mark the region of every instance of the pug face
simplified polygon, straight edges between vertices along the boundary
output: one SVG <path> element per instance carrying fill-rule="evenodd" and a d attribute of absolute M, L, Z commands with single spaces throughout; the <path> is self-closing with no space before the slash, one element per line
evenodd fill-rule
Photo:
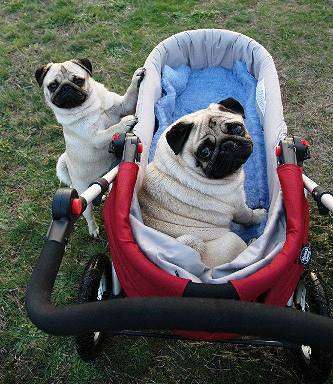
<path fill-rule="evenodd" d="M 244 111 L 242 107 L 236 100 L 230 98 L 215 104 L 211 104 L 208 108 L 186 116 L 172 125 L 166 134 L 166 139 L 174 154 L 183 158 L 187 165 L 201 175 L 211 179 L 222 179 L 236 172 L 246 161 L 252 153 L 253 145 L 252 140 L 244 124 Z"/>
<path fill-rule="evenodd" d="M 87 59 L 74 59 L 76 60 L 67 61 L 63 63 L 50 63 L 37 69 L 35 76 L 39 85 L 44 88 L 44 93 L 46 100 L 51 107 L 53 106 L 64 109 L 71 109 L 82 105 L 87 99 L 89 95 L 89 79 L 92 74 L 92 67 L 91 62 Z"/>

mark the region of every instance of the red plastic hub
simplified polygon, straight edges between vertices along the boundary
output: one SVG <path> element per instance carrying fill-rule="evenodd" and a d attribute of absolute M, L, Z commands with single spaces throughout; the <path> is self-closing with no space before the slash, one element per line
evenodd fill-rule
<path fill-rule="evenodd" d="M 143 144 L 142 143 L 138 143 L 137 150 L 137 151 L 140 155 L 143 151 Z"/>
<path fill-rule="evenodd" d="M 305 139 L 303 138 L 300 140 L 301 144 L 302 144 L 308 147 L 309 145 L 310 147 L 310 143 Z"/>
<path fill-rule="evenodd" d="M 81 214 L 83 207 L 82 200 L 81 202 L 80 198 L 77 198 L 72 200 L 71 209 L 72 214 L 78 216 Z"/>
<path fill-rule="evenodd" d="M 277 157 L 280 157 L 282 154 L 282 150 L 281 146 L 276 146 L 275 149 L 275 153 Z"/>
<path fill-rule="evenodd" d="M 120 140 L 118 139 L 120 138 L 119 134 L 114 134 L 112 137 L 112 141 Z"/>

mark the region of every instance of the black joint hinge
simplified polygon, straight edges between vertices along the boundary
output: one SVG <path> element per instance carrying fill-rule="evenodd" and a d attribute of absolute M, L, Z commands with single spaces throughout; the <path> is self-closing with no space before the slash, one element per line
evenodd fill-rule
<path fill-rule="evenodd" d="M 55 241 L 61 244 L 66 244 L 68 240 L 70 234 L 73 230 L 74 224 L 78 216 L 74 213 L 72 208 L 73 200 L 79 199 L 78 193 L 75 189 L 71 188 L 59 188 L 56 192 L 53 198 L 52 205 L 52 221 L 47 234 L 47 240 Z"/>
<path fill-rule="evenodd" d="M 52 216 L 53 220 L 66 219 L 71 220 L 75 217 L 72 212 L 72 200 L 78 198 L 78 194 L 76 190 L 72 188 L 59 188 L 56 192 L 53 198 L 52 205 Z"/>
<path fill-rule="evenodd" d="M 322 215 L 328 215 L 329 213 L 329 209 L 324 206 L 321 201 L 323 195 L 328 194 L 332 196 L 333 196 L 333 195 L 331 192 L 323 190 L 320 186 L 318 186 L 313 189 L 311 194 L 312 194 L 313 199 L 316 201 L 318 208 L 319 214 Z"/>
<path fill-rule="evenodd" d="M 107 192 L 109 188 L 109 184 L 107 180 L 103 178 L 99 178 L 89 185 L 89 187 L 95 184 L 99 185 L 101 189 L 101 191 L 99 195 L 92 201 L 92 204 L 95 206 L 99 206 L 101 203 L 103 195 Z"/>
<path fill-rule="evenodd" d="M 302 138 L 294 136 L 295 137 L 287 137 L 280 141 L 278 145 L 275 149 L 275 153 L 277 157 L 278 165 L 287 164 L 296 164 L 299 166 L 303 166 L 304 160 L 310 159 L 310 154 L 309 145 L 308 141 Z"/>
<path fill-rule="evenodd" d="M 126 137 L 126 133 L 122 132 L 124 133 L 118 133 L 114 134 L 110 143 L 108 151 L 114 155 L 116 159 L 116 160 L 119 164 L 123 156 L 123 154 L 125 143 Z"/>
<path fill-rule="evenodd" d="M 294 146 L 296 155 L 297 165 L 302 166 L 304 161 L 309 159 L 311 158 L 309 146 L 310 146 L 308 141 L 302 138 L 295 136 L 293 138 L 294 142 Z"/>

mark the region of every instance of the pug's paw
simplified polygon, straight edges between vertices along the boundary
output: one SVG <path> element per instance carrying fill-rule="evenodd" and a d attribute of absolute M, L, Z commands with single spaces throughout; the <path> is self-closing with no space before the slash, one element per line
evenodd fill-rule
<path fill-rule="evenodd" d="M 140 85 L 145 76 L 146 70 L 144 67 L 140 67 L 142 68 L 138 68 L 134 73 L 132 80 L 132 85 L 138 88 L 139 88 Z"/>
<path fill-rule="evenodd" d="M 201 255 L 203 255 L 206 249 L 206 246 L 204 241 L 203 240 L 192 235 L 183 235 L 179 237 L 178 236 L 177 240 L 186 245 L 189 246 L 199 253 Z"/>
<path fill-rule="evenodd" d="M 261 223 L 261 221 L 265 218 L 267 214 L 267 210 L 263 208 L 258 208 L 260 209 L 254 209 L 253 212 L 252 222 L 253 224 L 257 224 Z"/>
<path fill-rule="evenodd" d="M 95 222 L 94 224 L 88 225 L 89 235 L 94 238 L 96 239 L 99 235 L 99 228 L 97 224 Z"/>
<path fill-rule="evenodd" d="M 138 122 L 138 118 L 136 116 L 132 115 L 127 115 L 129 116 L 125 116 L 122 120 L 123 125 L 124 123 L 124 131 L 127 132 L 131 131 L 137 123 Z"/>

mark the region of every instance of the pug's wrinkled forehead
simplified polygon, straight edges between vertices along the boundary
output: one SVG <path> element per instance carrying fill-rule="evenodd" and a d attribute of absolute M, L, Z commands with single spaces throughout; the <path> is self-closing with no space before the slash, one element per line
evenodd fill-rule
<path fill-rule="evenodd" d="M 44 84 L 48 85 L 52 81 L 56 80 L 60 83 L 66 80 L 73 81 L 74 77 L 86 79 L 89 75 L 82 67 L 71 61 L 67 61 L 63 63 L 56 63 L 52 64 L 49 70 L 44 79 Z"/>
<path fill-rule="evenodd" d="M 200 128 L 198 131 L 199 136 L 203 135 L 209 131 L 214 135 L 218 136 L 222 133 L 228 134 L 228 126 L 231 124 L 238 124 L 244 127 L 244 118 L 241 113 L 237 113 L 221 108 L 220 104 L 215 103 L 210 105 L 206 110 L 201 111 L 197 114 L 193 120 Z"/>
<path fill-rule="evenodd" d="M 214 116 L 225 119 L 226 121 L 233 120 L 237 120 L 241 122 L 244 122 L 244 112 L 240 110 L 238 111 L 232 111 L 227 109 L 222 105 L 218 103 L 214 103 L 210 104 L 207 110 L 208 114 L 207 115 L 214 117 Z"/>
<path fill-rule="evenodd" d="M 87 59 L 74 59 L 60 63 L 49 63 L 40 67 L 36 70 L 35 75 L 37 81 L 40 87 L 45 84 L 47 85 L 52 81 L 56 80 L 60 83 L 67 80 L 72 81 L 75 76 L 84 79 L 92 75 L 92 66 L 91 62 Z"/>

